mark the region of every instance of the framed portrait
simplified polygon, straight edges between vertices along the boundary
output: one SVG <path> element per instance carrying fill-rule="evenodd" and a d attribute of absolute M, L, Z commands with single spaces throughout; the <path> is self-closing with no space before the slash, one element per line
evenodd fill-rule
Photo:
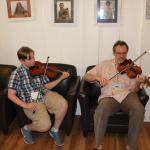
<path fill-rule="evenodd" d="M 150 0 L 146 0 L 146 17 L 145 18 L 149 20 L 150 20 Z"/>
<path fill-rule="evenodd" d="M 118 9 L 118 0 L 97 0 L 97 5 L 96 3 L 97 7 L 96 12 L 97 19 L 97 23 L 117 23 Z"/>
<path fill-rule="evenodd" d="M 74 0 L 54 0 L 54 23 L 74 23 Z"/>
<path fill-rule="evenodd" d="M 8 18 L 11 19 L 17 20 L 18 18 L 18 20 L 21 19 L 28 19 L 33 17 L 32 8 L 31 4 L 32 0 L 7 0 L 7 4 Z"/>

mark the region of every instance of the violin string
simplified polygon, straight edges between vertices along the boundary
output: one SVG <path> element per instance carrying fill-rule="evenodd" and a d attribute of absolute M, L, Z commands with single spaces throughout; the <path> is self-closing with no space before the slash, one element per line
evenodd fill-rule
<path fill-rule="evenodd" d="M 47 68 L 47 70 L 48 70 L 61 73 L 63 74 L 63 71 L 59 70 L 59 69 Z"/>

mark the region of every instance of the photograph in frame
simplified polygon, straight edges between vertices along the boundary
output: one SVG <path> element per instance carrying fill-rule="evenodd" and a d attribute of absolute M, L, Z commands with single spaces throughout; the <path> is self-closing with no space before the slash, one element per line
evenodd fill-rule
<path fill-rule="evenodd" d="M 97 6 L 96 13 L 97 19 L 97 23 L 117 23 L 118 6 L 118 1 L 116 0 L 97 0 Z"/>
<path fill-rule="evenodd" d="M 146 0 L 146 19 L 150 19 L 150 0 Z"/>
<path fill-rule="evenodd" d="M 16 19 L 21 19 L 32 18 L 31 9 L 31 1 L 33 0 L 7 0 L 7 4 L 8 18 L 10 19 L 14 19 L 18 20 Z"/>
<path fill-rule="evenodd" d="M 54 3 L 54 23 L 74 23 L 74 0 L 55 0 Z"/>

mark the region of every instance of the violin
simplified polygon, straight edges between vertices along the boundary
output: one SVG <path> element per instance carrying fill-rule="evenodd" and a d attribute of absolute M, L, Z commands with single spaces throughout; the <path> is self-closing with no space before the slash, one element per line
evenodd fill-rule
<path fill-rule="evenodd" d="M 146 51 L 144 52 L 138 57 L 134 60 L 132 61 L 131 59 L 127 59 L 123 62 L 121 63 L 117 66 L 118 72 L 119 73 L 117 73 L 108 80 L 111 80 L 120 74 L 126 73 L 127 74 L 129 78 L 133 78 L 138 77 L 136 76 L 142 73 L 142 69 L 138 66 L 133 63 L 135 62 L 141 57 L 148 52 L 146 52 Z M 150 77 L 145 77 L 144 83 L 142 84 L 146 85 L 147 88 L 150 84 Z"/>
<path fill-rule="evenodd" d="M 119 64 L 117 68 L 120 73 L 121 71 L 121 75 L 122 74 L 126 73 L 129 78 L 133 78 L 138 77 L 136 76 L 142 73 L 142 71 L 141 67 L 138 66 L 134 64 L 134 62 L 130 59 L 127 60 L 127 58 L 125 61 Z M 145 87 L 149 87 L 150 85 L 150 77 L 146 77 L 145 75 L 145 78 L 143 82 L 143 84 Z"/>
<path fill-rule="evenodd" d="M 57 76 L 59 74 L 63 74 L 63 71 L 62 71 L 56 68 L 58 67 L 54 66 L 47 66 L 42 63 L 38 61 L 35 61 L 35 65 L 34 66 L 29 68 L 29 69 L 31 76 L 44 75 L 46 74 L 48 77 L 52 77 L 52 78 Z"/>
<path fill-rule="evenodd" d="M 134 64 L 134 62 L 130 59 L 126 59 L 124 62 L 120 63 L 117 67 L 118 72 L 120 72 L 122 74 L 126 73 L 129 78 L 134 78 L 138 75 L 142 73 L 142 71 L 141 67 L 138 66 Z"/>

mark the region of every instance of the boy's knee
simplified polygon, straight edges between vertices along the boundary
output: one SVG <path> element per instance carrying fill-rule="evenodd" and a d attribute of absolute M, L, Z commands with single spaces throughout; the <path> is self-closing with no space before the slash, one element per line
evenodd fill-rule
<path fill-rule="evenodd" d="M 68 108 L 68 104 L 66 100 L 64 100 L 62 104 L 61 102 L 61 108 L 60 106 L 61 110 L 62 110 L 66 111 Z M 58 111 L 58 113 L 59 113 L 59 112 Z"/>
<path fill-rule="evenodd" d="M 63 104 L 63 107 L 66 111 L 68 107 L 68 104 L 66 100 L 65 100 Z"/>

